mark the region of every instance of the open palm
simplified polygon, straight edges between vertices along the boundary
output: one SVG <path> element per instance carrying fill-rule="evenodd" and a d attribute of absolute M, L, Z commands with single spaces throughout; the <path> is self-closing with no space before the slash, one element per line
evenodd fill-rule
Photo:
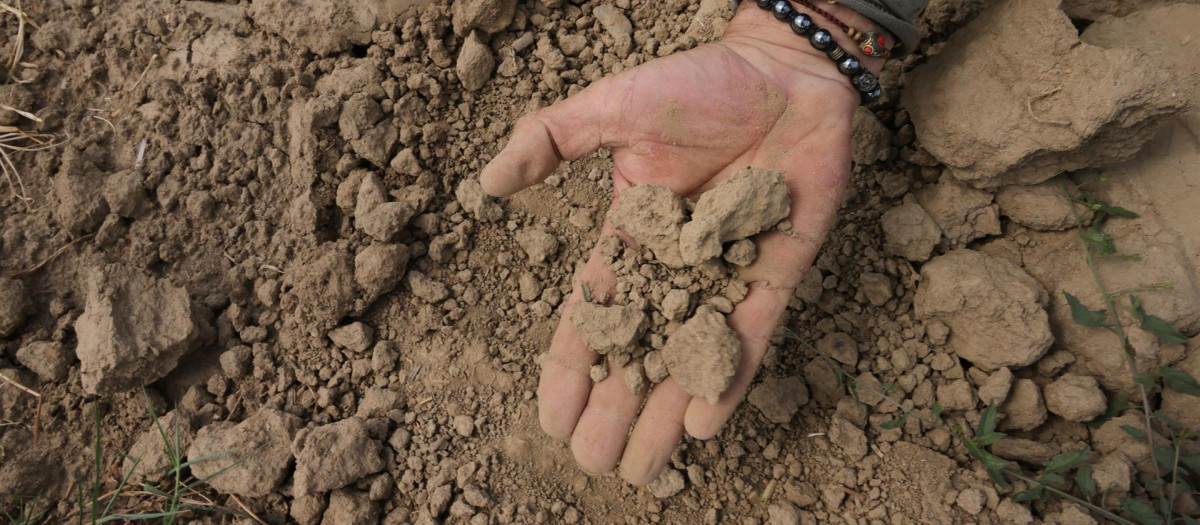
<path fill-rule="evenodd" d="M 545 360 L 538 393 L 540 422 L 547 434 L 570 441 L 577 463 L 590 472 L 608 472 L 620 464 L 622 477 L 638 486 L 655 480 L 685 432 L 701 440 L 715 436 L 742 400 L 800 278 L 810 266 L 838 210 L 850 170 L 850 124 L 859 96 L 823 55 L 813 53 L 802 40 L 792 37 L 785 45 L 762 37 L 774 21 L 738 16 L 721 41 L 654 61 L 597 82 L 569 99 L 526 116 L 517 123 L 508 145 L 484 170 L 481 181 L 485 190 L 496 197 L 509 195 L 547 178 L 563 160 L 574 160 L 601 148 L 611 148 L 614 164 L 613 179 L 616 198 L 628 187 L 641 184 L 663 185 L 683 195 L 696 195 L 716 185 L 741 167 L 752 166 L 782 170 L 791 195 L 791 232 L 758 235 L 759 258 L 739 275 L 750 284 L 748 294 L 727 319 L 744 346 L 740 365 L 730 387 L 715 404 L 688 395 L 669 377 L 648 394 L 633 395 L 622 380 L 622 370 L 612 370 L 608 380 L 593 384 L 588 369 L 601 358 L 587 348 L 568 318 L 570 310 L 582 296 L 577 282 Z M 597 293 L 615 284 L 615 277 L 594 251 L 581 277 Z M 605 222 L 605 235 L 613 232 L 612 224 Z"/>

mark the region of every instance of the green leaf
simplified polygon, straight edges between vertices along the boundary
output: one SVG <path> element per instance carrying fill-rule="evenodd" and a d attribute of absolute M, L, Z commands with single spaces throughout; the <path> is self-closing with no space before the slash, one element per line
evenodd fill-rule
<path fill-rule="evenodd" d="M 1200 475 L 1200 453 L 1192 454 L 1185 455 L 1181 454 L 1180 459 L 1180 463 L 1184 465 L 1196 475 Z"/>
<path fill-rule="evenodd" d="M 1181 424 L 1160 409 L 1161 410 L 1156 410 L 1151 413 L 1155 417 L 1167 423 L 1169 427 L 1173 429 L 1177 429 L 1182 428 Z"/>
<path fill-rule="evenodd" d="M 588 303 L 592 303 L 592 295 L 589 287 L 586 282 L 580 282 L 580 283 L 584 301 Z"/>
<path fill-rule="evenodd" d="M 1200 384 L 1197 383 L 1196 379 L 1186 372 L 1177 368 L 1164 366 L 1159 368 L 1164 381 L 1164 386 L 1169 389 L 1181 393 L 1200 397 Z"/>
<path fill-rule="evenodd" d="M 1093 251 L 1100 255 L 1111 255 L 1116 253 L 1116 248 L 1114 239 L 1107 233 L 1099 229 L 1100 228 L 1094 224 L 1080 234 L 1082 238 Z"/>
<path fill-rule="evenodd" d="M 1196 519 L 1185 515 L 1181 517 L 1185 525 L 1200 525 L 1200 523 Z"/>
<path fill-rule="evenodd" d="M 994 443 L 1006 435 L 995 430 L 997 414 L 997 410 L 994 400 L 989 405 L 980 418 L 976 433 L 975 440 L 980 447 L 985 447 Z"/>
<path fill-rule="evenodd" d="M 1122 509 L 1131 515 L 1143 525 L 1162 525 L 1164 520 L 1154 509 L 1147 504 L 1143 502 L 1128 498 L 1121 498 Z"/>
<path fill-rule="evenodd" d="M 1139 298 L 1131 295 L 1130 300 L 1135 318 L 1139 320 L 1141 328 L 1157 336 L 1161 341 L 1172 344 L 1186 344 L 1188 339 L 1181 334 L 1172 324 L 1161 318 L 1146 313 Z"/>
<path fill-rule="evenodd" d="M 1137 383 L 1147 387 L 1157 387 L 1156 378 L 1148 374 L 1142 373 L 1137 373 L 1134 378 Z"/>
<path fill-rule="evenodd" d="M 896 384 L 891 382 L 887 382 L 882 384 L 882 388 L 885 393 L 891 394 L 897 392 L 898 388 Z"/>
<path fill-rule="evenodd" d="M 1098 198 L 1093 194 L 1089 192 L 1081 192 L 1076 201 L 1088 207 L 1091 211 L 1117 217 L 1128 218 L 1138 218 L 1138 214 L 1119 206 L 1113 206 Z"/>
<path fill-rule="evenodd" d="M 1165 470 L 1171 470 L 1173 466 L 1175 457 L 1175 449 L 1170 446 L 1156 446 L 1154 449 L 1154 457 L 1159 466 Z"/>
<path fill-rule="evenodd" d="M 1129 408 L 1128 398 L 1126 394 L 1122 393 L 1117 395 L 1116 399 L 1109 404 L 1105 414 L 1095 419 L 1087 424 L 1088 428 L 1097 429 L 1105 423 L 1113 418 L 1118 416 Z"/>
<path fill-rule="evenodd" d="M 1077 471 L 1075 478 L 1076 484 L 1082 493 L 1089 498 L 1093 496 L 1097 493 L 1097 486 L 1095 481 L 1092 476 L 1092 466 L 1084 464 Z"/>
<path fill-rule="evenodd" d="M 888 430 L 895 429 L 902 427 L 905 423 L 907 419 L 907 414 L 902 414 L 897 417 L 881 424 L 881 428 Z"/>
<path fill-rule="evenodd" d="M 1074 322 L 1077 324 L 1088 327 L 1111 327 L 1113 324 L 1104 320 L 1106 316 L 1106 312 L 1101 310 L 1090 310 L 1081 303 L 1078 298 L 1069 293 L 1063 292 L 1069 304 Z"/>
<path fill-rule="evenodd" d="M 1129 425 L 1121 425 L 1121 429 L 1134 438 L 1134 439 L 1144 443 L 1147 442 L 1147 436 L 1143 430 Z"/>
<path fill-rule="evenodd" d="M 989 476 L 996 484 L 1002 487 L 1007 487 L 1007 484 L 1002 474 L 1001 470 L 1007 466 L 1008 462 L 998 457 L 983 449 L 977 439 L 966 438 L 963 434 L 961 428 L 954 424 L 956 431 L 963 440 L 964 445 L 967 449 L 969 454 L 979 460 L 986 469 Z"/>
<path fill-rule="evenodd" d="M 1139 218 L 1138 214 L 1122 207 L 1110 205 L 1104 203 L 1100 203 L 1100 208 L 1097 210 L 1112 216 L 1127 218 Z"/>
<path fill-rule="evenodd" d="M 943 412 L 943 407 L 940 403 L 936 402 L 932 405 L 931 414 L 931 418 L 935 420 L 940 420 Z"/>
<path fill-rule="evenodd" d="M 1056 473 L 1050 472 L 1042 474 L 1039 478 L 1042 483 L 1049 486 L 1060 487 L 1066 483 L 1065 478 Z"/>
<path fill-rule="evenodd" d="M 1012 500 L 1018 503 L 1023 503 L 1035 501 L 1044 501 L 1046 497 L 1044 488 L 1042 485 L 1038 485 L 1013 495 Z"/>
<path fill-rule="evenodd" d="M 1046 473 L 1065 472 L 1086 463 L 1090 449 L 1086 447 L 1082 449 L 1068 451 L 1056 455 L 1044 463 Z"/>

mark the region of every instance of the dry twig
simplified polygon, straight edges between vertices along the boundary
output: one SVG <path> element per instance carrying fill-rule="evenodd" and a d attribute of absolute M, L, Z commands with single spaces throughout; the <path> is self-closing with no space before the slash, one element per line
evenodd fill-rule
<path fill-rule="evenodd" d="M 94 237 L 95 233 L 90 233 L 79 237 L 67 243 L 51 255 L 36 265 L 28 269 L 15 272 L 0 277 L 7 278 L 16 278 L 25 277 L 37 272 L 46 265 L 54 260 L 64 253 L 67 249 L 84 240 Z"/>
<path fill-rule="evenodd" d="M 33 440 L 35 444 L 38 442 L 40 431 L 40 417 L 42 406 L 42 398 L 41 394 L 19 383 L 14 379 L 10 378 L 3 374 L 0 374 L 0 379 L 33 396 L 36 398 L 36 405 L 34 421 Z"/>

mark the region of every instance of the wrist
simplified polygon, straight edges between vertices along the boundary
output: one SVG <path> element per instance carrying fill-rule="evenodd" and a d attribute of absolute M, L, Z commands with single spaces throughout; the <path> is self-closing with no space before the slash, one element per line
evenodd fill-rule
<path fill-rule="evenodd" d="M 757 8 L 754 2 L 739 2 L 738 10 L 727 31 L 739 34 L 744 32 L 782 47 L 819 57 L 825 57 L 824 53 L 812 47 L 805 38 L 795 34 L 786 23 L 782 23 L 767 10 Z M 789 3 L 794 11 L 808 15 L 818 26 L 829 31 L 837 43 L 848 53 L 858 58 L 863 67 L 877 75 L 882 68 L 886 58 L 866 56 L 859 48 L 859 43 L 818 13 L 799 3 L 789 0 Z M 889 35 L 886 30 L 858 12 L 843 5 L 834 3 L 821 4 L 821 9 L 844 23 L 861 31 Z"/>
<path fill-rule="evenodd" d="M 814 47 L 806 37 L 795 34 L 789 24 L 778 19 L 768 10 L 758 7 L 755 2 L 740 2 L 739 8 L 722 39 L 723 43 L 755 49 L 781 67 L 836 82 L 845 88 L 846 92 L 857 99 L 860 95 L 848 76 L 840 72 L 838 67 L 825 52 Z M 863 69 L 877 76 L 884 62 L 883 58 L 866 56 L 860 51 L 858 43 L 834 24 L 817 13 L 798 3 L 788 1 L 794 11 L 809 16 L 815 25 L 829 32 L 840 47 L 849 55 L 857 58 Z M 840 4 L 822 5 L 822 9 L 842 22 L 862 31 L 884 32 L 878 26 L 862 15 Z"/>

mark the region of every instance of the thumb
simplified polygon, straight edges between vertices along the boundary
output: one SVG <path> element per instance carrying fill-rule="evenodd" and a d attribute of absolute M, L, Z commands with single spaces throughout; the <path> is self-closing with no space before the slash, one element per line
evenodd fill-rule
<path fill-rule="evenodd" d="M 495 197 L 508 196 L 544 180 L 565 160 L 574 160 L 605 146 L 613 134 L 607 131 L 614 128 L 621 110 L 614 95 L 622 91 L 621 86 L 625 82 L 622 75 L 600 80 L 573 96 L 548 107 L 522 117 L 515 125 L 508 144 L 482 171 L 480 182 L 485 192 Z"/>

